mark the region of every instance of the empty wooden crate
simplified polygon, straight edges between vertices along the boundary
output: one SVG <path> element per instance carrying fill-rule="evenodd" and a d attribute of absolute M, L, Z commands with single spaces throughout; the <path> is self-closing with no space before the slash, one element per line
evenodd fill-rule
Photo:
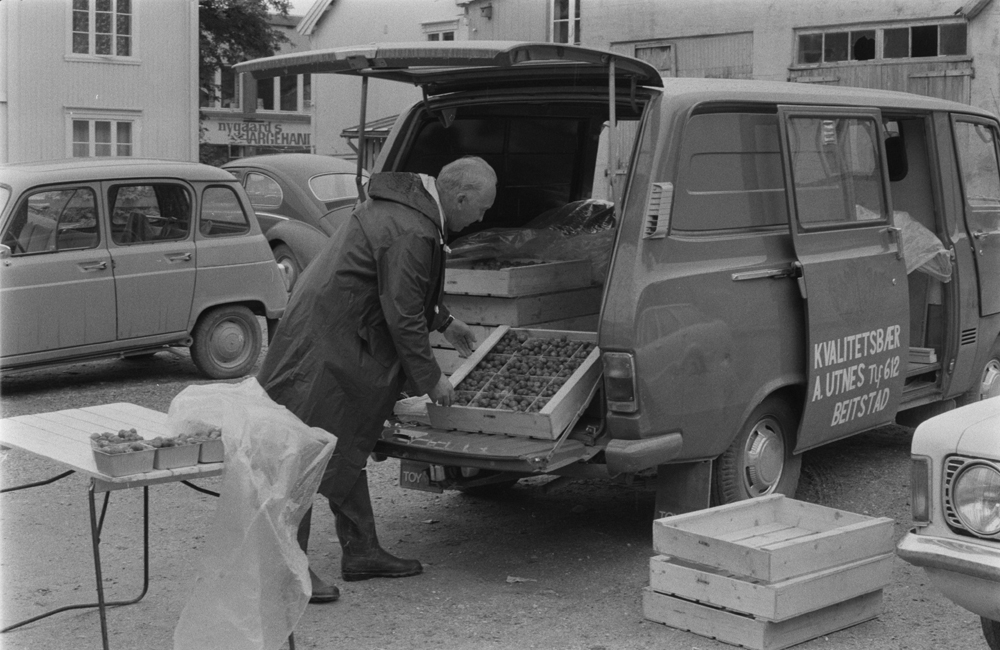
<path fill-rule="evenodd" d="M 659 555 L 651 559 L 650 584 L 643 597 L 646 618 L 729 643 L 759 650 L 778 650 L 873 618 L 881 612 L 882 588 L 891 581 L 893 519 L 873 518 L 775 495 L 654 521 L 654 548 Z"/>

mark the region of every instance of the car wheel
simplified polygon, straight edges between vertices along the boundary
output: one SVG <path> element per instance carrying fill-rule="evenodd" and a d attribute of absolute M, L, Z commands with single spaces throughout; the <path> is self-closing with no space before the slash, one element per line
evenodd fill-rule
<path fill-rule="evenodd" d="M 991 650 L 1000 650 L 1000 622 L 983 617 L 981 617 L 982 630 L 987 644 Z"/>
<path fill-rule="evenodd" d="M 274 247 L 273 252 L 274 257 L 286 278 L 286 285 L 289 291 L 291 291 L 301 272 L 302 268 L 291 249 L 286 244 L 279 244 Z"/>
<path fill-rule="evenodd" d="M 712 501 L 715 506 L 773 494 L 782 494 L 793 497 L 798 484 L 801 467 L 801 455 L 793 454 L 793 435 L 798 421 L 794 410 L 784 399 L 770 398 L 759 405 L 752 413 L 731 445 L 714 463 L 713 472 Z"/>
<path fill-rule="evenodd" d="M 214 379 L 226 379 L 244 376 L 254 367 L 262 348 L 262 337 L 260 325 L 251 311 L 243 306 L 221 306 L 213 309 L 202 315 L 192 334 L 191 356 L 198 369 L 207 376 Z"/>
<path fill-rule="evenodd" d="M 1000 396 L 1000 338 L 994 344 L 993 348 L 983 368 L 978 381 L 971 387 L 969 391 L 957 399 L 957 404 L 960 406 L 994 397 Z"/>

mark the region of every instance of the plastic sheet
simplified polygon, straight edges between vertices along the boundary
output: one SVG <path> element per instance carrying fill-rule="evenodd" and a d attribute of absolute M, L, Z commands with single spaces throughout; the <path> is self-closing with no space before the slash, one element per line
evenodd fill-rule
<path fill-rule="evenodd" d="M 167 419 L 174 433 L 189 433 L 209 427 L 221 427 L 225 453 L 225 470 L 217 508 L 193 588 L 174 633 L 174 650 L 275 650 L 284 644 L 303 613 L 311 594 L 308 560 L 296 541 L 297 526 L 311 504 L 337 439 L 321 429 L 308 427 L 284 407 L 273 402 L 253 377 L 239 384 L 190 385 L 172 400 Z"/>
<path fill-rule="evenodd" d="M 952 273 L 952 261 L 950 251 L 944 247 L 940 240 L 934 233 L 912 218 L 907 212 L 897 211 L 893 213 L 895 226 L 901 228 L 902 249 L 907 275 L 915 270 L 927 274 L 945 283 L 950 281 Z"/>
<path fill-rule="evenodd" d="M 450 248 L 454 257 L 532 258 L 552 261 L 586 259 L 591 261 L 594 280 L 602 285 L 606 276 L 615 235 L 616 225 L 611 202 L 589 199 L 570 203 L 560 208 L 543 213 L 521 228 L 494 228 L 470 234 L 451 243 Z"/>

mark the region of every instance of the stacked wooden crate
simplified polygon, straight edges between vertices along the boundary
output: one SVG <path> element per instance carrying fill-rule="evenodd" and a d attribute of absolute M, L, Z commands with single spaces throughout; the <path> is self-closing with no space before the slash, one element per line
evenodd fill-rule
<path fill-rule="evenodd" d="M 550 261 L 526 259 L 496 260 L 459 258 L 448 262 L 445 279 L 446 305 L 455 317 L 471 326 L 478 341 L 483 341 L 499 326 L 521 327 L 529 325 L 537 329 L 596 332 L 602 292 L 602 287 L 593 285 L 591 263 L 587 260 Z M 442 335 L 431 333 L 431 344 L 439 364 L 446 374 L 451 375 L 464 361 Z"/>
<path fill-rule="evenodd" d="M 451 375 L 450 380 L 456 391 L 456 403 L 448 407 L 431 404 L 426 406 L 430 424 L 436 428 L 547 439 L 556 439 L 577 421 L 595 393 L 602 370 L 595 333 L 511 328 L 499 325 L 479 346 L 475 352 Z M 547 367 L 550 371 L 547 376 L 524 370 L 525 367 Z M 545 349 L 560 347 L 559 353 Z"/>
<path fill-rule="evenodd" d="M 774 495 L 654 521 L 654 548 L 659 555 L 651 558 L 650 585 L 644 594 L 644 614 L 647 619 L 735 645 L 760 650 L 779 650 L 872 619 L 881 612 L 882 589 L 891 581 L 893 519 L 868 517 Z"/>

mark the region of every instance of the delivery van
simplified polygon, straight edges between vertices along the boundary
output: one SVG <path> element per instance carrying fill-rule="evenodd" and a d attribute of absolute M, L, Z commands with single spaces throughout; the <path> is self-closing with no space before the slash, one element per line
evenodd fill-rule
<path fill-rule="evenodd" d="M 425 97 L 399 116 L 372 171 L 436 172 L 461 155 L 480 155 L 498 171 L 498 198 L 484 220 L 449 242 L 454 254 L 470 247 L 544 259 L 587 258 L 597 298 L 585 314 L 586 299 L 567 301 L 565 319 L 553 314 L 529 327 L 591 332 L 599 347 L 604 374 L 573 425 L 552 439 L 445 429 L 404 422 L 387 427 L 376 453 L 401 459 L 401 483 L 409 488 L 477 491 L 507 486 L 526 476 L 550 475 L 559 480 L 602 477 L 655 488 L 658 513 L 676 513 L 774 493 L 795 494 L 803 451 L 896 421 L 911 423 L 956 405 L 1000 394 L 1000 125 L 995 115 L 968 105 L 896 92 L 775 82 L 661 77 L 649 63 L 607 52 L 552 43 L 428 42 L 302 52 L 247 62 L 236 67 L 259 78 L 302 73 L 335 73 L 407 83 L 419 86 Z"/>

